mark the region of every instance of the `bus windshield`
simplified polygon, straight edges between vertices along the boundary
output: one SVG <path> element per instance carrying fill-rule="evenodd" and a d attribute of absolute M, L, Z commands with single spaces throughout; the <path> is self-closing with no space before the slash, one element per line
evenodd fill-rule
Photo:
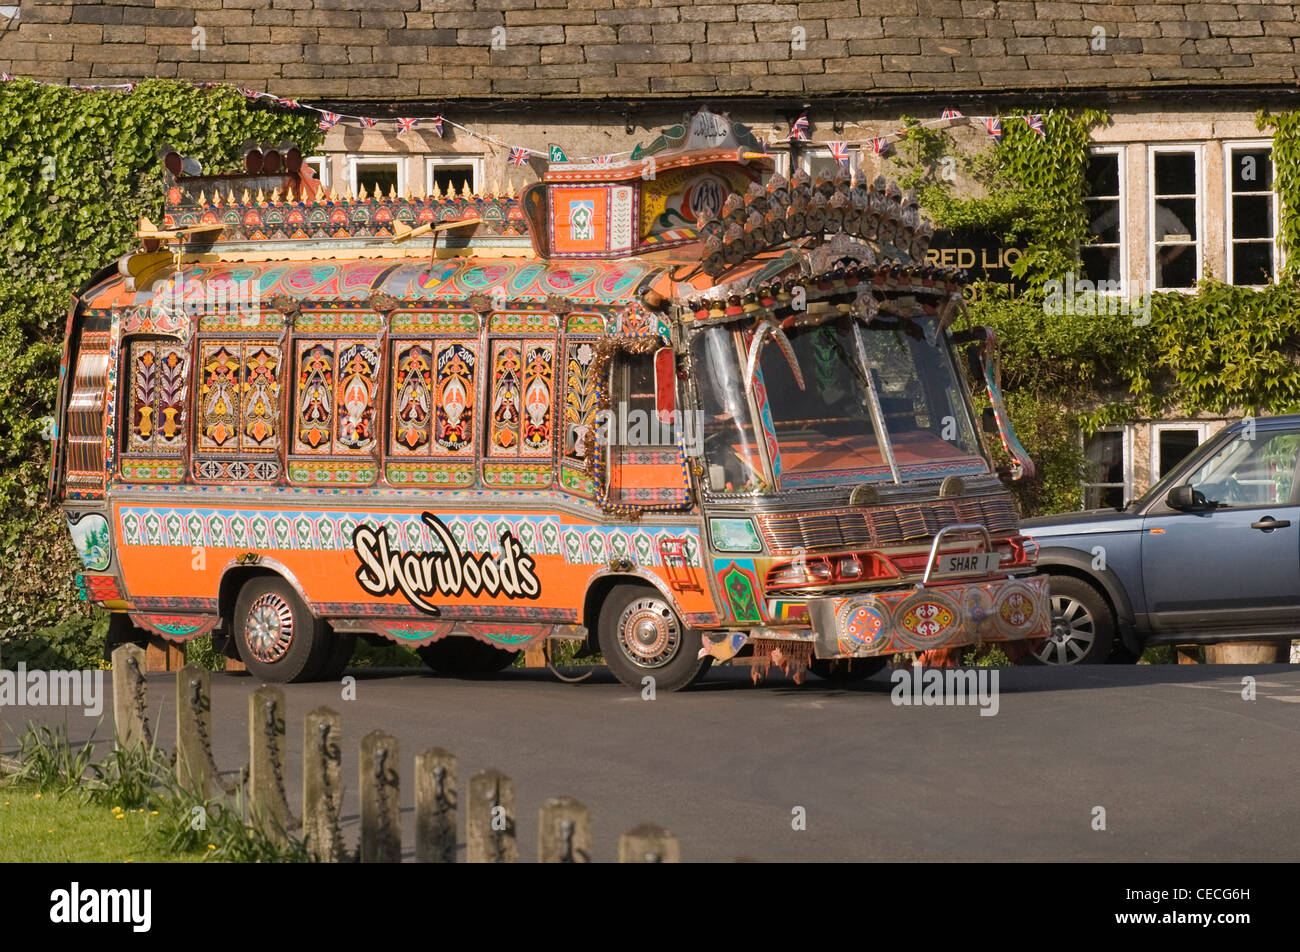
<path fill-rule="evenodd" d="M 988 464 L 974 427 L 964 390 L 945 340 L 935 338 L 935 324 L 881 319 L 866 326 L 845 316 L 823 324 L 790 329 L 786 332 L 805 383 L 801 391 L 783 350 L 772 340 L 764 345 L 749 401 L 744 376 L 745 333 L 732 326 L 713 326 L 698 336 L 693 345 L 698 369 L 709 483 L 713 491 L 735 491 L 775 484 L 790 488 L 891 479 L 890 450 L 901 478 L 937 478 L 953 473 L 988 473 Z M 757 447 L 760 438 L 766 443 L 769 469 L 763 471 Z M 873 389 L 880 413 L 872 412 Z"/>

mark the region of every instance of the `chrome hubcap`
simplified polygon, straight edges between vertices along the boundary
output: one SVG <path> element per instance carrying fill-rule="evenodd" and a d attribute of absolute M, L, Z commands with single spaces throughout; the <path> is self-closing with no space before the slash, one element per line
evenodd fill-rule
<path fill-rule="evenodd" d="M 671 608 L 660 599 L 650 597 L 637 600 L 624 609 L 619 621 L 618 630 L 619 645 L 625 656 L 640 667 L 653 668 L 665 665 L 674 658 L 681 644 L 681 629 Z"/>
<path fill-rule="evenodd" d="M 1087 655 L 1096 640 L 1095 621 L 1084 605 L 1076 599 L 1066 596 L 1053 595 L 1050 599 L 1052 618 L 1051 632 L 1035 655 L 1046 664 L 1076 664 Z"/>
<path fill-rule="evenodd" d="M 274 593 L 266 593 L 255 600 L 250 608 L 246 622 L 246 641 L 255 659 L 263 663 L 272 663 L 284 657 L 292 644 L 294 624 L 292 608 L 284 598 Z"/>

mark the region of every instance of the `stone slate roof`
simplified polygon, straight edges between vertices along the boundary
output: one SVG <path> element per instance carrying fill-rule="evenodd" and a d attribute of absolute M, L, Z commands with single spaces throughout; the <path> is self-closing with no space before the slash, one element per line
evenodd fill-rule
<path fill-rule="evenodd" d="M 58 82 L 110 83 L 156 76 L 251 86 L 289 96 L 322 99 L 606 98 L 625 99 L 689 96 L 815 97 L 846 93 L 992 92 L 1070 87 L 1127 88 L 1151 85 L 1228 85 L 1295 86 L 1300 55 L 1300 3 L 1133 0 L 1054 2 L 986 0 L 818 0 L 814 2 L 681 2 L 677 0 L 22 0 L 19 19 L 0 23 L 0 71 Z"/>

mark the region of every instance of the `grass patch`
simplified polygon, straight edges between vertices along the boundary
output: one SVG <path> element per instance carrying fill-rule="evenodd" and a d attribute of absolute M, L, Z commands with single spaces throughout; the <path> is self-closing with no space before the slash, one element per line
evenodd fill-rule
<path fill-rule="evenodd" d="M 148 810 L 129 811 L 82 802 L 75 794 L 41 793 L 34 784 L 14 783 L 0 787 L 0 862 L 85 863 L 165 863 L 202 861 L 204 855 L 175 853 L 156 847 L 149 833 L 149 821 L 154 818 Z"/>

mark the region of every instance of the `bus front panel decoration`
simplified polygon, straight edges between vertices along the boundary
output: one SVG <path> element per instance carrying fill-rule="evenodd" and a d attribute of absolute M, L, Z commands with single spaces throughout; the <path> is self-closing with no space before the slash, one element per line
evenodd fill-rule
<path fill-rule="evenodd" d="M 522 653 L 541 664 L 556 641 L 584 640 L 627 685 L 684 689 L 716 662 L 836 678 L 868 676 L 896 653 L 933 651 L 992 641 L 1027 644 L 1047 634 L 1050 612 L 1033 541 L 1018 532 L 1014 506 L 978 428 L 952 334 L 965 274 L 923 263 L 931 232 L 912 196 L 856 170 L 784 179 L 748 128 L 703 108 L 618 163 L 553 163 L 539 184 L 482 195 L 337 196 L 313 181 L 293 148 L 271 166 L 248 160 L 242 173 L 186 175 L 196 164 L 168 155 L 164 224 L 141 223 L 141 245 L 78 294 L 67 333 L 52 483 L 84 567 L 77 583 L 85 598 L 114 613 L 114 641 L 159 637 L 180 643 L 205 634 L 264 681 L 334 678 L 361 637 L 409 646 L 442 673 L 495 670 Z M 980 334 L 980 374 L 992 395 L 1003 444 L 1021 476 L 1033 473 L 1002 410 L 991 337 Z"/>

